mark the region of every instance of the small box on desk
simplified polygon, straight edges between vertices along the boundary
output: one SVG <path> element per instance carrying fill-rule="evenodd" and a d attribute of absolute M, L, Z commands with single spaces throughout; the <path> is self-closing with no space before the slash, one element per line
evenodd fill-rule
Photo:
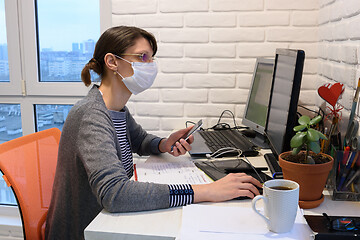
<path fill-rule="evenodd" d="M 355 201 L 360 201 L 360 151 L 337 151 L 333 154 L 334 160 L 334 164 L 333 169 L 330 173 L 328 181 L 327 187 L 332 194 L 332 200 Z"/>

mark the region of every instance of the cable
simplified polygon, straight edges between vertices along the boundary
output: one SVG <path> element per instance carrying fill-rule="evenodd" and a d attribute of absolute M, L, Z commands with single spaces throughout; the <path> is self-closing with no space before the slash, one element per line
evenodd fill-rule
<path fill-rule="evenodd" d="M 211 154 L 210 155 L 211 158 L 216 158 L 227 153 L 233 152 L 237 152 L 238 154 L 237 158 L 238 156 L 239 158 L 242 154 L 242 150 L 236 148 L 230 147 L 223 147 L 225 148 L 221 148 L 217 150 Z"/>
<path fill-rule="evenodd" d="M 256 169 L 247 158 L 248 157 L 244 156 L 245 160 L 243 161 L 247 160 L 246 161 L 252 168 L 261 181 L 261 183 L 264 183 L 265 182 Z"/>
<path fill-rule="evenodd" d="M 224 110 L 221 114 L 217 123 L 218 124 L 219 124 L 221 119 L 225 112 L 231 113 L 229 114 L 232 116 L 235 128 L 237 128 L 237 124 L 236 123 L 234 113 L 233 115 L 232 111 L 228 110 Z"/>
<path fill-rule="evenodd" d="M 315 113 L 323 116 L 324 115 L 324 111 L 320 108 L 319 107 L 319 111 L 316 111 L 306 107 L 302 105 L 298 105 L 298 107 L 300 107 L 308 111 L 313 112 Z M 321 111 L 322 113 L 323 114 L 320 113 Z"/>
<path fill-rule="evenodd" d="M 209 128 L 205 129 L 206 130 L 212 129 L 217 130 L 227 130 L 234 129 L 249 128 L 247 127 L 239 126 L 236 124 L 235 115 L 231 112 L 233 111 L 228 110 L 224 110 L 221 114 L 219 118 L 217 123 L 213 126 Z M 232 127 L 227 123 L 222 123 L 221 120 L 223 116 L 225 113 L 229 113 L 232 117 L 234 123 L 234 127 Z"/>

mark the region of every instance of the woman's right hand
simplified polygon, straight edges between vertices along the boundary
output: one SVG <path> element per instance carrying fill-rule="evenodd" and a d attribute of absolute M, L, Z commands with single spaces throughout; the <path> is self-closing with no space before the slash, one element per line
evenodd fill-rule
<path fill-rule="evenodd" d="M 257 188 L 262 188 L 262 184 L 257 180 L 251 176 L 244 173 L 230 173 L 224 177 L 214 182 L 208 184 L 196 185 L 192 185 L 194 192 L 194 203 L 207 201 L 212 202 L 219 202 L 233 199 L 239 197 L 245 197 L 254 198 L 255 196 L 260 194 Z"/>

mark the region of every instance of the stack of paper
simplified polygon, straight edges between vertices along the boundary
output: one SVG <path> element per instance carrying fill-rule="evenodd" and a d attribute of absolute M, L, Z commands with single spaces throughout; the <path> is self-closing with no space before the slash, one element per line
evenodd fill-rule
<path fill-rule="evenodd" d="M 172 184 L 202 184 L 211 182 L 210 178 L 195 166 L 195 164 L 189 161 L 182 161 L 180 162 L 171 162 L 149 163 L 140 163 L 136 164 L 136 169 L 137 173 L 138 181 L 145 182 L 163 183 Z"/>
<path fill-rule="evenodd" d="M 304 218 L 299 209 L 292 231 L 288 233 L 278 234 L 269 231 L 264 220 L 249 207 L 229 207 L 194 204 L 184 207 L 183 206 L 181 234 L 179 240 L 220 240 L 236 240 L 243 239 L 252 240 L 273 239 L 306 240 L 313 239 L 312 236 L 313 233 Z"/>

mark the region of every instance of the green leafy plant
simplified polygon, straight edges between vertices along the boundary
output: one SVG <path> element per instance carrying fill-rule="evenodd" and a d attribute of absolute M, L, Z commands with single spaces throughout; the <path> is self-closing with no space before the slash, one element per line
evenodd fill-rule
<path fill-rule="evenodd" d="M 307 116 L 301 116 L 298 121 L 299 125 L 294 127 L 293 130 L 297 133 L 291 138 L 290 145 L 292 149 L 292 154 L 294 155 L 298 154 L 304 147 L 306 150 L 305 160 L 304 158 L 305 163 L 313 164 L 314 162 L 309 154 L 310 150 L 311 151 L 317 154 L 320 150 L 319 139 L 323 139 L 327 140 L 327 137 L 322 133 L 312 128 L 315 125 L 321 121 L 322 117 L 319 115 L 311 119 Z"/>

